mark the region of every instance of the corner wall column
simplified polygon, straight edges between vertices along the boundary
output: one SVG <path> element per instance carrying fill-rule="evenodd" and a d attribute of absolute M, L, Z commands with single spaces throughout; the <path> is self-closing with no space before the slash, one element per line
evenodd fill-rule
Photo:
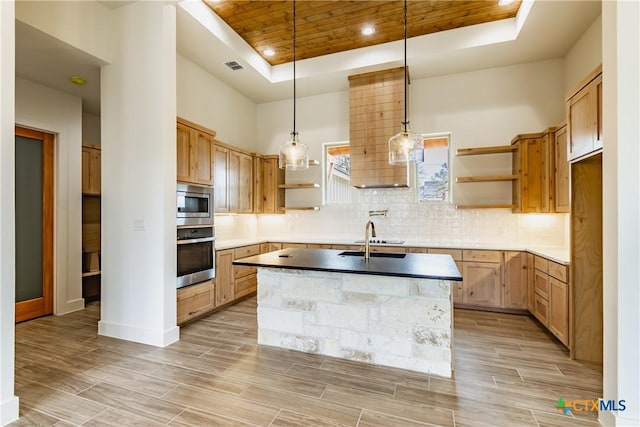
<path fill-rule="evenodd" d="M 640 426 L 640 316 L 637 311 L 640 304 L 640 289 L 638 285 L 640 274 L 640 203 L 639 199 L 640 171 L 640 83 L 640 3 L 636 1 L 602 1 L 603 65 L 603 209 L 603 326 L 604 330 L 603 395 L 604 400 L 626 400 L 625 411 L 600 411 L 599 421 L 605 426 Z"/>
<path fill-rule="evenodd" d="M 14 391 L 15 351 L 15 192 L 14 188 L 15 164 L 14 144 L 15 108 L 15 2 L 11 1 L 0 1 L 0 425 L 6 425 L 18 418 L 18 399 Z"/>
<path fill-rule="evenodd" d="M 135 2 L 114 10 L 114 34 L 112 62 L 101 69 L 102 218 L 102 260 L 101 319 L 98 326 L 99 334 L 164 347 L 180 339 L 176 322 L 176 251 L 175 238 L 176 137 L 176 5 L 163 2 Z"/>

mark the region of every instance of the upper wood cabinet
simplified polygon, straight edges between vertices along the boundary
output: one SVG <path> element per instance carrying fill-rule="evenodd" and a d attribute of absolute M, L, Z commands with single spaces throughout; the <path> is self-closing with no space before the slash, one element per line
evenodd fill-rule
<path fill-rule="evenodd" d="M 555 186 L 554 203 L 555 212 L 560 213 L 569 213 L 571 204 L 570 193 L 570 164 L 568 159 L 567 132 L 566 124 L 562 123 L 554 133 L 554 182 Z"/>
<path fill-rule="evenodd" d="M 214 147 L 215 198 L 215 212 L 244 213 L 253 213 L 253 200 L 254 184 L 253 175 L 254 163 L 252 155 L 228 145 L 216 141 Z"/>
<path fill-rule="evenodd" d="M 518 176 L 513 185 L 513 211 L 517 213 L 543 213 L 550 212 L 550 199 L 554 196 L 550 193 L 552 178 L 550 167 L 551 161 L 551 145 L 548 131 L 541 133 L 517 135 L 511 142 L 518 148 L 514 151 L 513 160 L 513 174 Z"/>
<path fill-rule="evenodd" d="M 512 194 L 515 213 L 541 213 L 568 212 L 570 208 L 569 189 L 569 163 L 563 156 L 566 152 L 563 143 L 566 139 L 566 126 L 563 124 L 558 127 L 549 128 L 542 132 L 538 133 L 518 135 L 512 140 L 512 144 L 515 148 L 513 155 L 513 173 L 516 178 L 513 184 Z"/>
<path fill-rule="evenodd" d="M 370 187 L 376 187 L 408 186 L 408 165 L 394 166 L 388 164 L 388 139 L 400 131 L 403 119 L 404 85 L 404 67 L 349 76 L 350 90 L 350 127 L 351 185 L 361 188 Z"/>
<path fill-rule="evenodd" d="M 99 146 L 88 144 L 82 144 L 82 194 L 99 195 L 101 192 L 101 151 Z"/>
<path fill-rule="evenodd" d="M 251 155 L 236 151 L 230 149 L 229 154 L 228 187 L 229 207 L 231 212 L 240 213 L 253 213 L 253 158 Z"/>
<path fill-rule="evenodd" d="M 205 185 L 213 185 L 214 181 L 213 166 L 213 144 L 215 132 L 181 118 L 177 119 L 177 181 Z"/>
<path fill-rule="evenodd" d="M 223 146 L 216 144 L 214 146 L 214 169 L 215 181 L 214 206 L 215 212 L 230 212 L 229 198 L 228 195 L 229 182 L 228 178 L 229 164 L 229 149 Z"/>
<path fill-rule="evenodd" d="M 285 171 L 278 168 L 278 155 L 256 155 L 254 159 L 254 213 L 261 214 L 275 214 L 284 212 L 285 200 L 285 189 L 278 187 L 284 184 L 285 180 Z"/>
<path fill-rule="evenodd" d="M 568 144 L 568 159 L 572 161 L 600 152 L 603 146 L 602 133 L 602 66 L 599 66 L 584 79 L 569 96 L 567 100 L 567 122 Z"/>

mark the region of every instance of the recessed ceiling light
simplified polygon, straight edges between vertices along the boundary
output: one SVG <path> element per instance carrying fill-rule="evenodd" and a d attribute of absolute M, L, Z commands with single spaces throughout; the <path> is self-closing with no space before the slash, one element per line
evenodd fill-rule
<path fill-rule="evenodd" d="M 362 28 L 361 33 L 366 36 L 367 36 L 371 35 L 375 33 L 375 29 L 373 26 L 367 25 Z"/>
<path fill-rule="evenodd" d="M 498 0 L 498 5 L 501 6 L 506 6 L 510 5 L 514 3 L 514 0 Z"/>
<path fill-rule="evenodd" d="M 70 82 L 76 85 L 83 86 L 88 82 L 83 78 L 78 76 L 73 76 L 69 78 Z"/>
<path fill-rule="evenodd" d="M 271 48 L 266 48 L 263 52 L 264 55 L 268 57 L 275 55 L 275 51 Z"/>

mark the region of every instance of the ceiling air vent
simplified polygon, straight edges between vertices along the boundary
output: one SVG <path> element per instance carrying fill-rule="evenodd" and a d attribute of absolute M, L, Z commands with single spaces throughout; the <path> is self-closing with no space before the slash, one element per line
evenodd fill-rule
<path fill-rule="evenodd" d="M 225 65 L 229 67 L 231 69 L 235 71 L 243 69 L 244 67 L 237 62 L 235 61 L 229 61 L 231 62 L 226 62 Z"/>

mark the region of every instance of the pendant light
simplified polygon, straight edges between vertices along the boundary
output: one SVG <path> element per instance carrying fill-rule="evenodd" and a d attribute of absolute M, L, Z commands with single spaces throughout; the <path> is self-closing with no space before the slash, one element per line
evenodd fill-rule
<path fill-rule="evenodd" d="M 407 1 L 404 1 L 404 120 L 402 124 L 401 132 L 393 136 L 389 140 L 389 164 L 393 165 L 400 164 L 406 164 L 410 162 L 420 163 L 424 161 L 424 145 L 422 135 L 411 133 L 407 112 L 407 32 Z"/>
<path fill-rule="evenodd" d="M 286 143 L 281 145 L 279 151 L 279 168 L 290 170 L 299 170 L 308 169 L 309 165 L 308 146 L 300 142 L 296 128 L 296 51 L 296 4 L 295 0 L 293 2 L 293 129 L 291 133 L 291 139 Z"/>

